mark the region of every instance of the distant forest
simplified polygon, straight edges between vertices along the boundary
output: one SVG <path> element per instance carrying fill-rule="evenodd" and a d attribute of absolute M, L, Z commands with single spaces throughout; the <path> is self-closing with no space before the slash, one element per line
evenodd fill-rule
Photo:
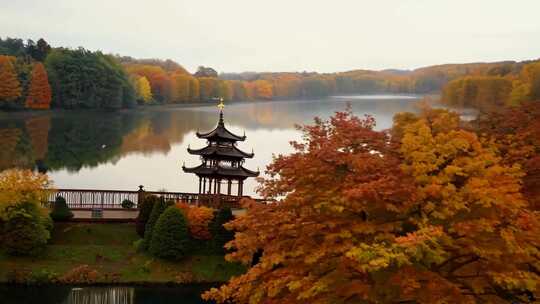
<path fill-rule="evenodd" d="M 243 73 L 219 73 L 212 68 L 202 66 L 193 74 L 172 60 L 141 59 L 90 51 L 83 48 L 73 49 L 50 46 L 43 38 L 37 41 L 8 38 L 0 39 L 0 109 L 6 110 L 64 108 L 90 108 L 111 109 L 130 108 L 142 104 L 172 104 L 206 102 L 220 97 L 227 101 L 276 100 L 318 98 L 331 95 L 393 93 L 418 94 L 441 93 L 443 101 L 453 105 L 482 107 L 505 104 L 516 104 L 526 100 L 540 99 L 540 61 L 452 64 L 439 65 L 411 70 L 355 70 L 333 73 L 300 72 L 266 73 L 247 72 Z"/>

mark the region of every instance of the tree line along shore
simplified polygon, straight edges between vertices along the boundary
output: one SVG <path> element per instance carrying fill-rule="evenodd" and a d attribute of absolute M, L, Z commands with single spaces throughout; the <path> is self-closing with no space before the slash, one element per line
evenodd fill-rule
<path fill-rule="evenodd" d="M 92 51 L 82 48 L 73 49 L 50 46 L 43 38 L 37 41 L 12 38 L 0 39 L 0 110 L 46 109 L 113 109 L 130 108 L 145 104 L 184 104 L 204 102 L 219 98 L 229 101 L 276 100 L 318 98 L 336 94 L 370 94 L 385 93 L 418 94 L 440 93 L 443 101 L 451 105 L 485 107 L 507 104 L 514 105 L 527 100 L 540 99 L 540 63 L 536 60 L 519 62 L 511 61 L 488 63 L 448 64 L 432 66 L 411 70 L 356 70 L 334 73 L 300 72 L 269 72 L 219 73 L 211 67 L 200 66 L 195 73 L 191 73 L 179 64 L 171 60 L 149 59 L 137 59 L 125 56 L 105 54 L 99 51 Z"/>

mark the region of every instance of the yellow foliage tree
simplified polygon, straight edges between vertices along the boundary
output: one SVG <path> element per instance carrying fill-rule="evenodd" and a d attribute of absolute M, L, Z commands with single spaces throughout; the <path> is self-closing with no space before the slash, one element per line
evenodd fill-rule
<path fill-rule="evenodd" d="M 137 92 L 138 94 L 145 103 L 150 101 L 153 98 L 151 89 L 150 84 L 147 78 L 143 76 L 144 77 L 140 77 L 137 81 Z"/>
<path fill-rule="evenodd" d="M 271 82 L 270 82 L 266 80 L 257 80 L 254 82 L 255 88 L 255 93 L 257 98 L 259 99 L 268 100 L 272 99 L 273 95 L 273 88 Z"/>
<path fill-rule="evenodd" d="M 528 84 L 529 88 L 529 100 L 540 100 L 540 62 L 535 62 L 528 64 L 523 68 L 522 75 L 523 80 Z"/>
<path fill-rule="evenodd" d="M 190 78 L 190 84 L 189 82 L 190 88 L 190 101 L 195 102 L 199 101 L 200 99 L 200 84 L 198 79 L 194 77 Z"/>
<path fill-rule="evenodd" d="M 7 220 L 6 216 L 7 216 L 6 210 L 11 206 L 16 206 L 22 203 L 31 203 L 41 208 L 41 203 L 47 200 L 50 194 L 54 192 L 53 182 L 45 175 L 27 170 L 9 169 L 0 173 L 0 220 Z"/>
<path fill-rule="evenodd" d="M 189 102 L 191 93 L 190 91 L 191 85 L 190 85 L 193 77 L 189 75 L 183 74 L 176 74 L 171 77 L 173 86 L 171 90 L 172 92 L 172 102 L 177 103 L 182 103 Z"/>

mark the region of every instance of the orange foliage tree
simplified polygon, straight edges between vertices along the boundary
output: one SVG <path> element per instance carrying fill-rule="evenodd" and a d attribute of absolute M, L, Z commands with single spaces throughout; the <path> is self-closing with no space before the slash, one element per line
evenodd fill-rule
<path fill-rule="evenodd" d="M 504 166 L 490 143 L 482 143 L 474 133 L 460 129 L 458 116 L 445 111 L 427 111 L 423 116 L 402 118 L 400 136 L 390 136 L 389 132 L 375 131 L 373 118 L 360 119 L 348 112 L 338 113 L 328 121 L 316 119 L 314 125 L 303 127 L 304 142 L 292 142 L 296 152 L 287 156 L 278 156 L 268 168 L 269 179 L 264 180 L 261 192 L 266 196 L 276 197 L 286 195 L 281 202 L 269 205 L 246 202 L 247 214 L 225 225 L 236 232 L 234 240 L 226 246 L 234 251 L 226 256 L 228 260 L 251 264 L 256 251 L 263 254 L 244 275 L 232 278 L 228 284 L 205 293 L 202 297 L 222 303 L 354 303 L 502 303 L 509 301 L 524 301 L 537 295 L 540 287 L 538 251 L 540 244 L 540 214 L 531 211 L 519 191 L 521 171 L 517 168 Z"/>
<path fill-rule="evenodd" d="M 219 81 L 217 78 L 211 77 L 199 77 L 198 79 L 200 90 L 199 88 L 199 93 L 201 101 L 208 101 L 213 98 L 219 97 Z"/>
<path fill-rule="evenodd" d="M 33 109 L 49 109 L 52 97 L 51 88 L 49 84 L 47 73 L 43 64 L 39 62 L 34 64 L 32 72 L 32 76 L 29 90 L 28 95 L 26 101 L 26 107 Z"/>
<path fill-rule="evenodd" d="M 183 210 L 188 222 L 188 226 L 190 234 L 193 238 L 203 240 L 208 240 L 212 238 L 212 236 L 209 230 L 209 225 L 212 220 L 214 216 L 214 210 L 210 208 L 202 206 L 195 206 L 184 203 L 177 203 L 176 207 Z"/>
<path fill-rule="evenodd" d="M 498 109 L 487 113 L 481 113 L 479 117 L 474 123 L 475 130 L 493 141 L 503 158 L 503 162 L 508 165 L 518 165 L 525 170 L 525 175 L 523 181 L 524 193 L 536 210 L 540 210 L 540 112 L 539 101 L 533 102 L 526 102 L 518 106 Z"/>
<path fill-rule="evenodd" d="M 13 101 L 21 96 L 22 92 L 19 80 L 18 80 L 14 65 L 15 59 L 14 57 L 8 56 L 0 55 L 0 101 Z"/>

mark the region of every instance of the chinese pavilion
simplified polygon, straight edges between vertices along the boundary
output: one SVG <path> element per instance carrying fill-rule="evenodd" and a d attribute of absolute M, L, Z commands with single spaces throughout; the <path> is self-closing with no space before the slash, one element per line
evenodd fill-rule
<path fill-rule="evenodd" d="M 192 149 L 188 147 L 188 153 L 201 156 L 202 163 L 198 166 L 189 168 L 184 165 L 182 167 L 183 171 L 187 173 L 195 173 L 199 178 L 199 194 L 222 194 L 222 185 L 227 187 L 226 194 L 231 196 L 233 185 L 236 185 L 238 197 L 243 195 L 243 183 L 249 177 L 257 177 L 259 172 L 249 170 L 242 166 L 246 158 L 252 158 L 254 153 L 246 153 L 237 148 L 236 142 L 245 140 L 246 136 L 238 136 L 229 131 L 225 126 L 223 116 L 223 101 L 218 106 L 220 110 L 218 123 L 215 129 L 206 133 L 196 132 L 197 138 L 207 139 L 207 146 L 200 149 Z"/>

